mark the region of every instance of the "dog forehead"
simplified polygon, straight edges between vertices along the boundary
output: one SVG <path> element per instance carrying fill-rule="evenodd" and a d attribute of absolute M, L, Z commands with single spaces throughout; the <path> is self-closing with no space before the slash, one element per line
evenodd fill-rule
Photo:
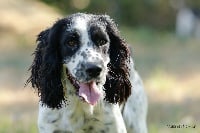
<path fill-rule="evenodd" d="M 75 17 L 74 17 L 72 21 L 73 21 L 73 26 L 72 24 L 73 29 L 78 30 L 80 32 L 86 32 L 88 28 L 88 21 L 87 16 L 77 16 Z"/>
<path fill-rule="evenodd" d="M 104 27 L 105 29 L 105 23 L 97 18 L 99 18 L 99 16 L 97 15 L 85 14 L 79 13 L 81 14 L 75 14 L 72 18 L 72 25 L 71 29 L 72 28 L 79 31 L 84 31 L 88 32 L 89 31 L 91 26 L 93 26 L 98 27 L 103 29 Z"/>

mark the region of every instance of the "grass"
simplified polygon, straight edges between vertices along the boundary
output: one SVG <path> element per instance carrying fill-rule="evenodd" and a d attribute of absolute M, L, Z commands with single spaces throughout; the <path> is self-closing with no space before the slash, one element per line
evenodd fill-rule
<path fill-rule="evenodd" d="M 162 32 L 157 32 L 152 29 L 144 28 L 132 28 L 123 27 L 121 33 L 132 46 L 136 64 L 136 68 L 140 73 L 142 75 L 149 100 L 149 104 L 148 123 L 150 133 L 200 133 L 200 111 L 198 108 L 198 103 L 200 103 L 200 92 L 199 88 L 200 76 L 200 63 L 199 56 L 200 50 L 199 39 L 194 38 L 184 39 L 177 38 L 174 33 Z M 184 125 L 191 126 L 196 125 L 196 128 L 178 128 L 176 129 L 170 128 L 166 125 Z"/>
<path fill-rule="evenodd" d="M 37 133 L 37 127 L 35 121 L 26 120 L 22 119 L 24 120 L 18 120 L 14 118 L 10 118 L 1 116 L 0 124 L 1 122 L 0 128 L 0 132 L 3 133 Z"/>

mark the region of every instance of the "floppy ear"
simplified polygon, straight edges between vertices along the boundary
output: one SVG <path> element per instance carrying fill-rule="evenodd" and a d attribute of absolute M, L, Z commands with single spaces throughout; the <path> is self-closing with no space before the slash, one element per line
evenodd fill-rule
<path fill-rule="evenodd" d="M 106 83 L 104 85 L 106 95 L 104 99 L 111 103 L 118 103 L 116 102 L 122 103 L 122 102 L 127 100 L 127 99 L 131 93 L 131 84 L 129 80 L 129 75 L 130 77 L 128 64 L 130 61 L 130 54 L 127 43 L 121 38 L 119 32 L 115 23 L 114 22 L 109 16 L 105 15 L 100 19 L 106 22 L 106 29 L 110 39 L 110 46 L 109 51 L 110 57 L 110 61 L 108 65 L 108 70 L 109 68 L 108 74 L 106 79 Z"/>
<path fill-rule="evenodd" d="M 30 68 L 31 72 L 31 76 L 30 77 L 27 81 L 27 83 L 31 82 L 33 88 L 37 88 L 38 89 L 38 93 L 41 98 L 41 100 L 42 104 L 48 106 L 46 107 L 55 108 L 60 108 L 62 105 L 62 101 L 65 101 L 64 94 L 64 92 L 61 80 L 62 66 L 62 61 L 60 53 L 60 46 L 59 41 L 64 23 L 64 20 L 60 20 L 54 24 L 53 27 L 48 29 L 44 31 L 39 34 L 37 40 L 38 44 L 36 49 L 34 53 L 35 56 L 32 64 Z"/>

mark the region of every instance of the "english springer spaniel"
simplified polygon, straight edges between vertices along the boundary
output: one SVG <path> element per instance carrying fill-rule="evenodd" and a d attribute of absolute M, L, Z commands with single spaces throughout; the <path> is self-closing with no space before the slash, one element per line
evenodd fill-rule
<path fill-rule="evenodd" d="M 132 58 L 130 55 L 130 51 L 126 42 L 120 35 L 116 25 L 112 19 L 106 15 L 99 15 L 76 13 L 59 20 L 51 27 L 41 32 L 38 36 L 37 40 L 38 44 L 34 54 L 34 58 L 32 66 L 30 67 L 31 75 L 27 82 L 27 83 L 31 82 L 33 88 L 37 88 L 38 94 L 40 96 L 39 109 L 38 125 L 40 133 L 105 133 L 147 133 L 146 119 L 147 109 L 147 101 L 141 80 L 134 67 L 134 63 Z"/>

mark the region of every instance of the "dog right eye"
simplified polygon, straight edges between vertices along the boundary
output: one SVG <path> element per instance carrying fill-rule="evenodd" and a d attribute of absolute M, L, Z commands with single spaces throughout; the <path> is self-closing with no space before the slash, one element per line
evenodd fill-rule
<path fill-rule="evenodd" d="M 73 33 L 67 37 L 65 44 L 70 47 L 77 47 L 78 46 L 80 42 L 79 41 L 79 36 L 77 32 L 75 32 Z"/>
<path fill-rule="evenodd" d="M 71 47 L 74 47 L 78 45 L 80 43 L 76 40 L 70 40 L 66 42 L 67 45 Z"/>

